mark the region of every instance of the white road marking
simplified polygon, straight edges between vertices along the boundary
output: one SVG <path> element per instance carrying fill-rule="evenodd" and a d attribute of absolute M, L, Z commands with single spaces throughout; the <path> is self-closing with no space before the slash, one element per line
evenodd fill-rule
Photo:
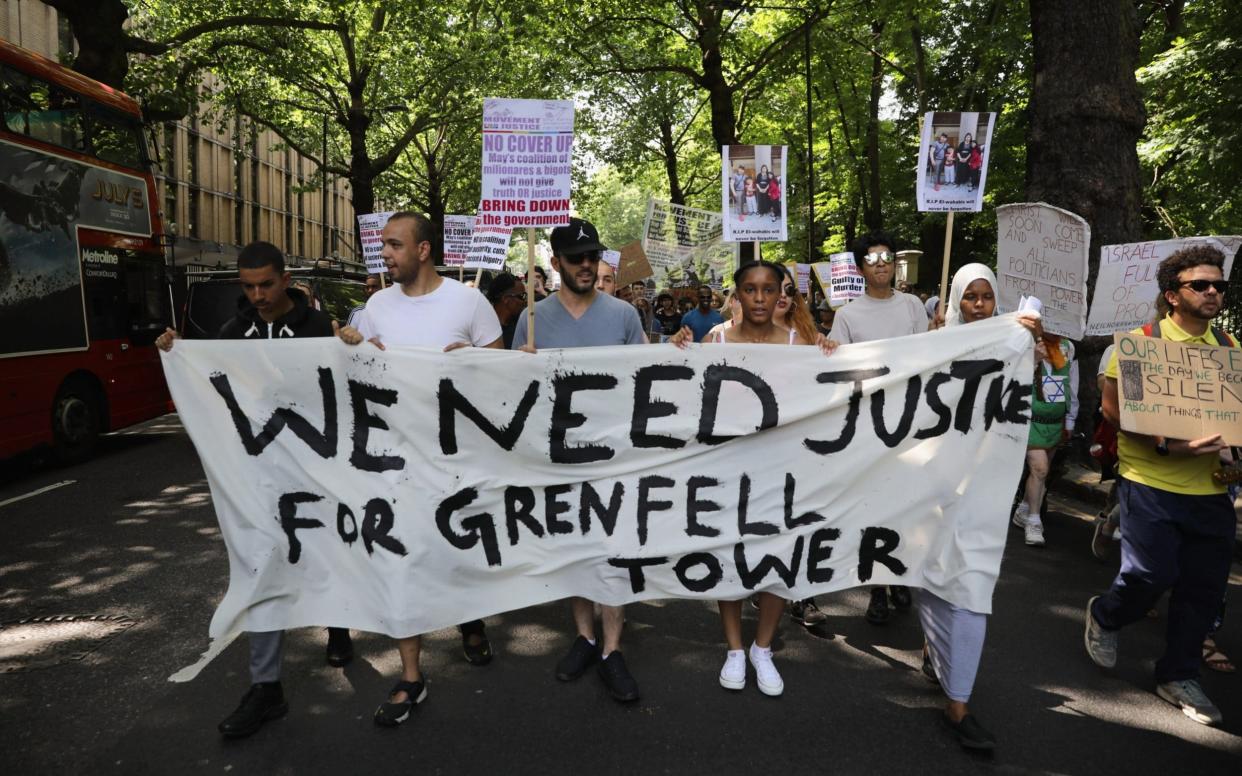
<path fill-rule="evenodd" d="M 235 631 L 219 639 L 212 640 L 207 649 L 195 663 L 180 670 L 168 677 L 168 682 L 181 683 L 192 681 L 213 660 L 217 657 L 240 635 L 240 631 Z"/>
<path fill-rule="evenodd" d="M 76 483 L 76 480 L 65 480 L 30 492 L 25 494 L 8 499 L 0 502 L 0 508 L 41 494 L 58 488 Z"/>

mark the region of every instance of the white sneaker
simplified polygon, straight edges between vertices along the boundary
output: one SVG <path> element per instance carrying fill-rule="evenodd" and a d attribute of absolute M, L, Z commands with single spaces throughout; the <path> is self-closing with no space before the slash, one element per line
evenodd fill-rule
<path fill-rule="evenodd" d="M 1026 526 L 1027 518 L 1029 514 L 1029 505 L 1024 501 L 1019 503 L 1012 516 L 1012 522 L 1016 527 L 1023 528 Z"/>
<path fill-rule="evenodd" d="M 760 691 L 766 695 L 774 697 L 779 696 L 783 693 L 783 681 L 773 662 L 770 648 L 760 648 L 753 643 L 749 652 L 749 659 L 756 672 L 757 683 Z"/>
<path fill-rule="evenodd" d="M 1029 546 L 1039 546 L 1041 547 L 1045 545 L 1042 522 L 1035 520 L 1026 521 L 1024 528 L 1025 536 L 1025 544 Z"/>
<path fill-rule="evenodd" d="M 727 654 L 727 658 L 720 672 L 719 679 L 721 686 L 730 690 L 741 690 L 745 688 L 747 671 L 746 666 L 746 654 L 744 650 L 729 650 Z"/>

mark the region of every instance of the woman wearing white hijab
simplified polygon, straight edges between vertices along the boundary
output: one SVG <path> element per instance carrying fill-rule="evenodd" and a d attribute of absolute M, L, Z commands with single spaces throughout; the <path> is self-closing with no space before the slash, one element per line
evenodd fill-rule
<path fill-rule="evenodd" d="M 922 671 L 930 680 L 938 682 L 948 699 L 945 715 L 948 724 L 958 736 L 959 743 L 966 749 L 989 750 L 995 747 L 995 739 L 968 710 L 967 703 L 972 693 L 986 632 L 987 615 L 956 606 L 926 590 L 919 590 L 917 597 L 920 619 L 926 638 Z M 983 264 L 973 263 L 961 267 L 954 276 L 946 312 L 945 326 L 954 326 L 987 319 L 996 315 L 996 279 L 993 271 Z M 1037 318 L 1023 316 L 1019 322 L 1035 334 L 1039 328 Z M 1004 513 L 1007 505 L 998 505 L 998 512 Z"/>

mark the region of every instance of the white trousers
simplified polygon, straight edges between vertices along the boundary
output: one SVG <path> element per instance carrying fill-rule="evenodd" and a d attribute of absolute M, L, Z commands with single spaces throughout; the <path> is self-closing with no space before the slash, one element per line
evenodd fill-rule
<path fill-rule="evenodd" d="M 987 615 L 971 611 L 954 605 L 925 590 L 916 590 L 920 619 L 928 645 L 931 660 L 946 696 L 951 700 L 964 703 L 970 700 L 986 634 Z"/>

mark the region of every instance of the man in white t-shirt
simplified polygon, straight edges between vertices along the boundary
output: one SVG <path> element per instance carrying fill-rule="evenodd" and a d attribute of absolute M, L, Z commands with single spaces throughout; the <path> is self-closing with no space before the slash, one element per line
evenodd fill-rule
<path fill-rule="evenodd" d="M 390 346 L 418 346 L 442 348 L 445 352 L 465 347 L 502 348 L 502 329 L 495 312 L 482 293 L 437 273 L 435 263 L 442 255 L 442 238 L 436 225 L 420 214 L 399 211 L 391 216 L 382 232 L 383 247 L 381 254 L 394 285 L 373 294 L 357 317 L 356 326 L 340 329 L 340 339 L 354 346 L 366 340 L 383 350 Z M 426 684 L 420 669 L 421 636 L 415 635 L 397 640 L 402 663 L 402 677 L 385 702 L 375 711 L 375 724 L 394 727 L 407 719 L 413 706 L 426 698 Z M 486 665 L 493 655 L 481 620 L 460 625 L 465 657 L 472 665 Z"/>
<path fill-rule="evenodd" d="M 865 281 L 865 293 L 837 311 L 829 338 L 843 344 L 866 342 L 916 334 L 928 331 L 928 311 L 918 297 L 895 290 L 893 286 L 896 254 L 894 240 L 884 233 L 876 232 L 860 237 L 853 248 L 856 263 Z M 866 619 L 873 624 L 884 624 L 892 615 L 884 587 L 872 588 Z M 894 606 L 900 610 L 908 609 L 913 601 L 909 589 L 903 586 L 890 586 Z"/>

